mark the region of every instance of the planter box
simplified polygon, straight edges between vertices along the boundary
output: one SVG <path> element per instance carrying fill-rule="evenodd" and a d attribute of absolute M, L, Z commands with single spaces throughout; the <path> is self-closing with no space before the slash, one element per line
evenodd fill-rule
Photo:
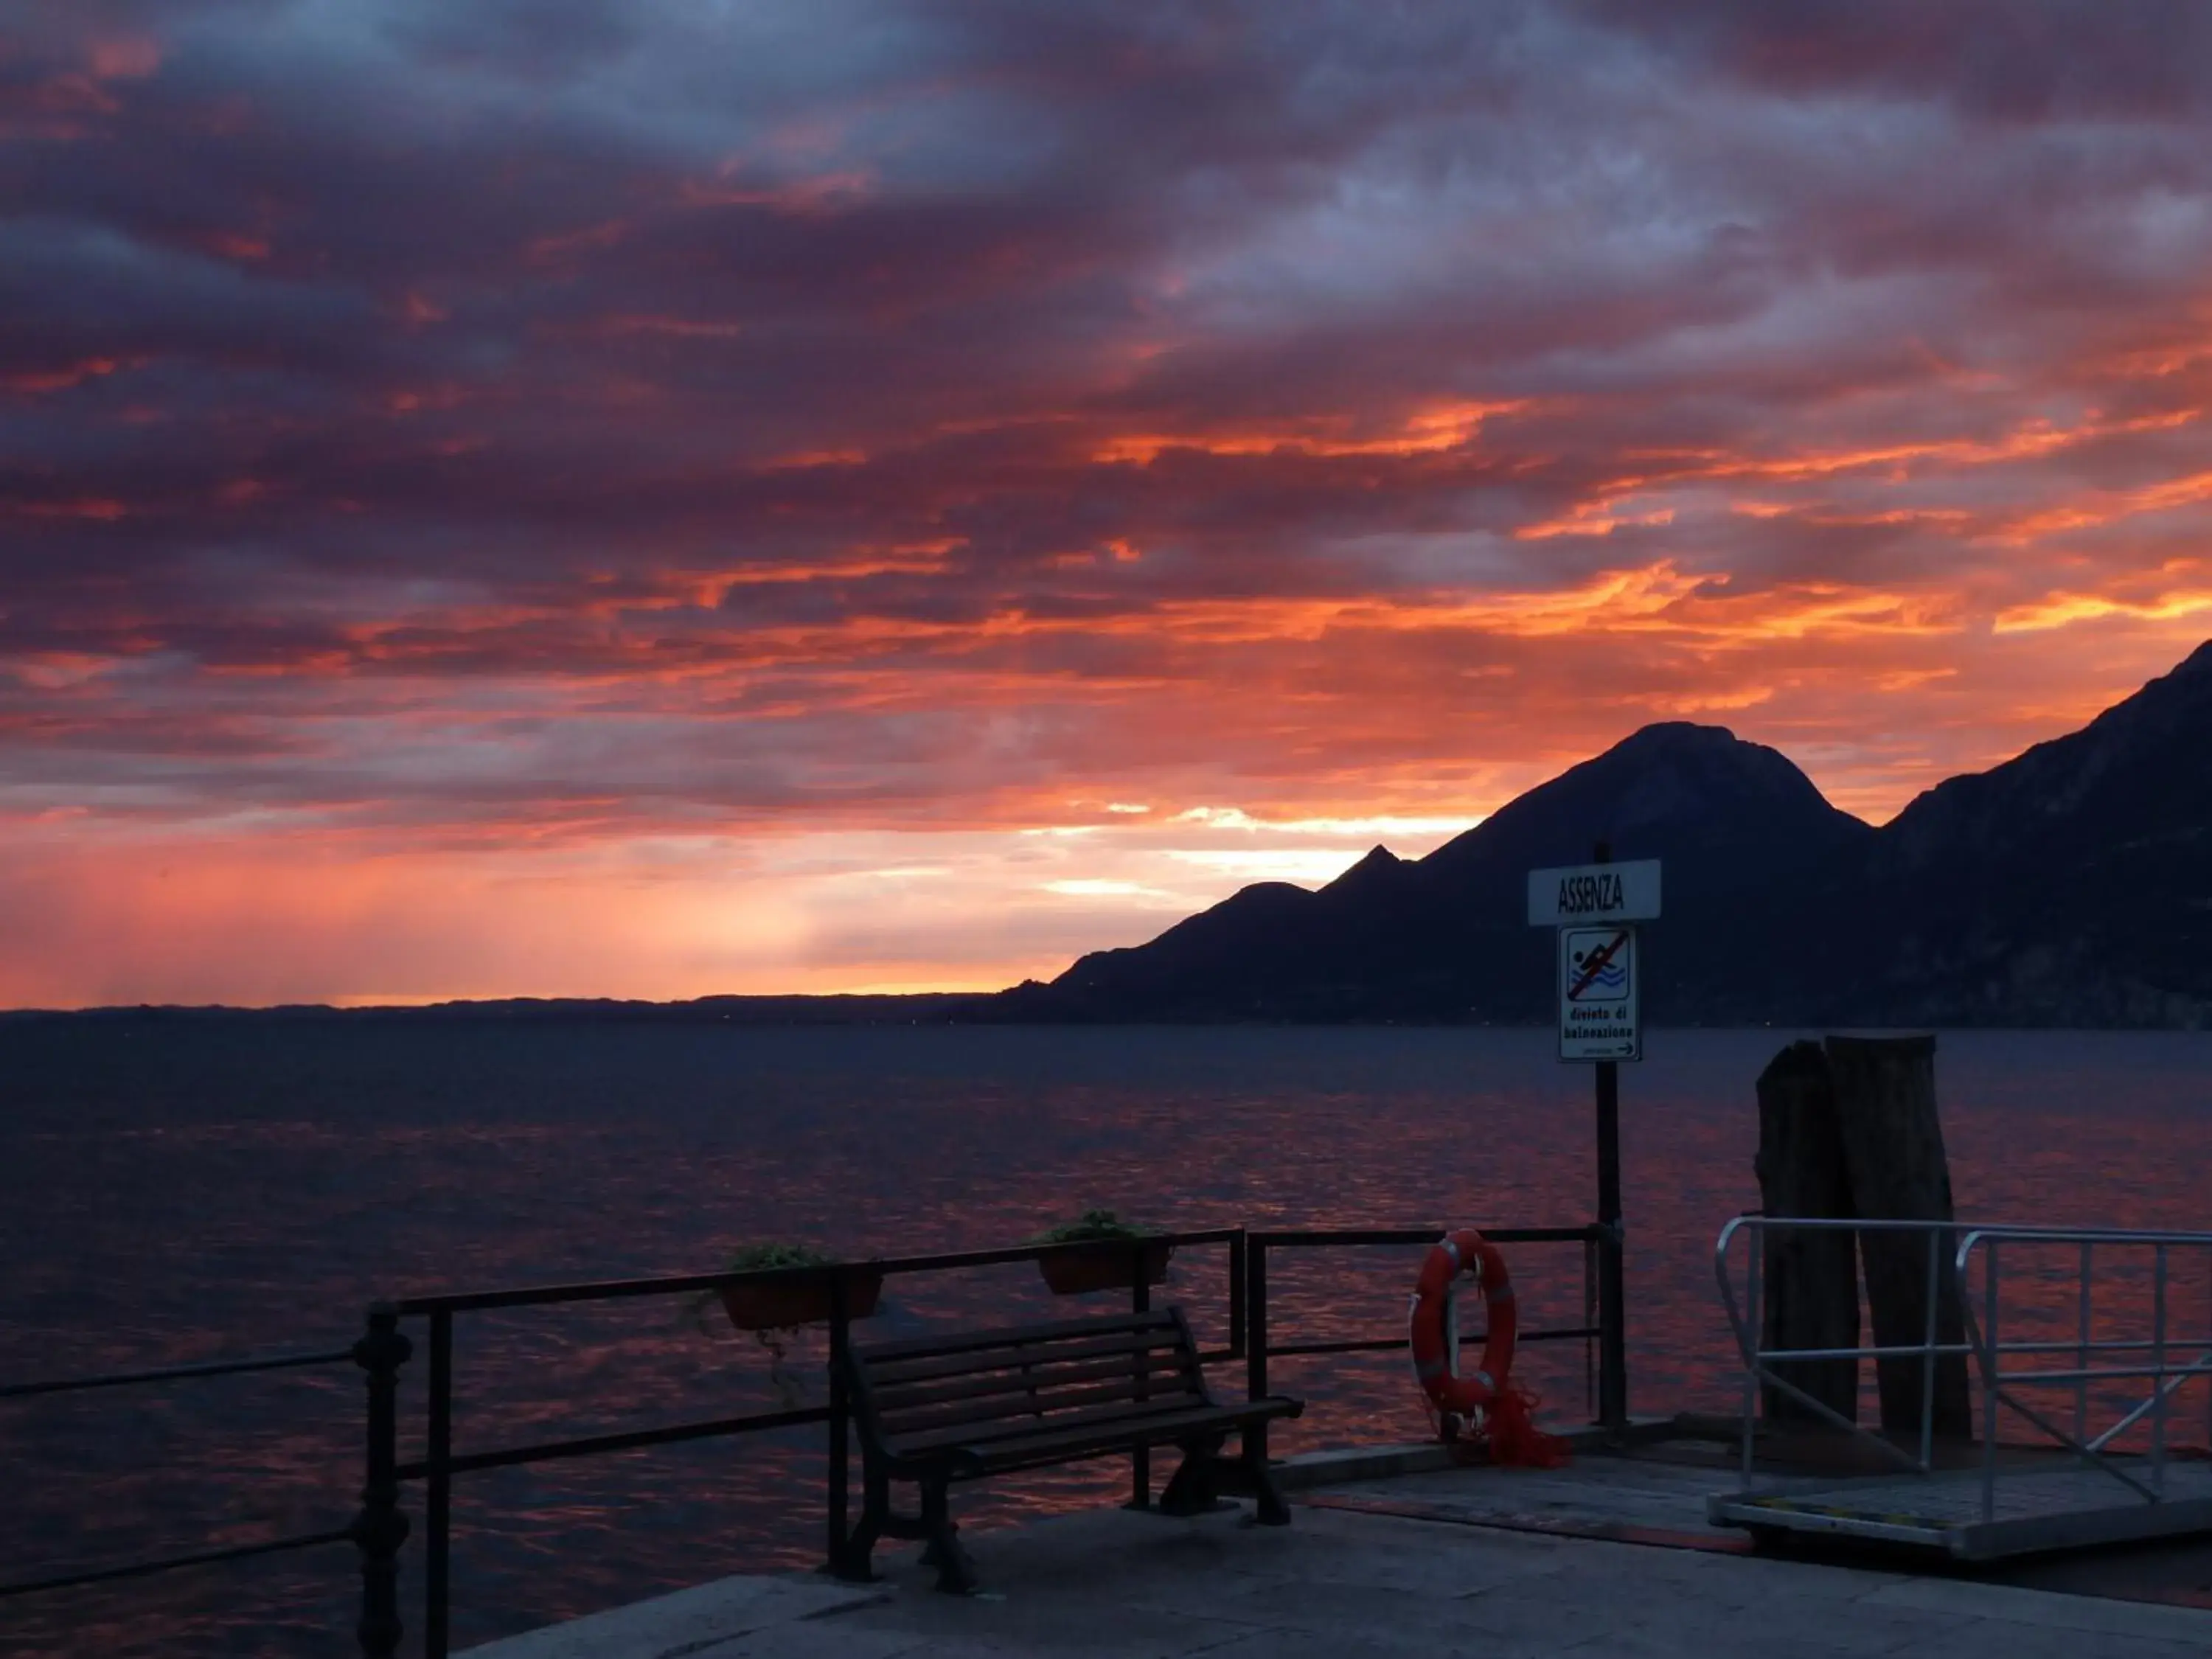
<path fill-rule="evenodd" d="M 1057 1295 L 1073 1295 L 1117 1288 L 1133 1289 L 1135 1261 L 1140 1252 L 1146 1285 L 1164 1283 L 1174 1246 L 1164 1243 L 1133 1244 L 1109 1243 L 1076 1244 L 1058 1248 L 1037 1259 L 1040 1271 L 1049 1289 Z"/>
<path fill-rule="evenodd" d="M 826 1280 L 819 1283 L 742 1284 L 723 1287 L 718 1293 L 732 1327 L 745 1331 L 784 1328 L 828 1322 L 831 1316 L 830 1286 Z M 854 1269 L 844 1273 L 848 1319 L 868 1318 L 877 1311 L 883 1279 L 881 1273 Z"/>

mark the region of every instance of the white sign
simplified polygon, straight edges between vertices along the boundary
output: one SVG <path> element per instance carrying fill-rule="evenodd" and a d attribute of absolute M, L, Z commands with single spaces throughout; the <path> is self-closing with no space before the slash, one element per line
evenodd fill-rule
<path fill-rule="evenodd" d="M 1528 879 L 1528 924 L 1534 926 L 1576 926 L 1595 922 L 1657 920 L 1661 914 L 1661 862 L 1656 859 L 1626 862 L 1530 871 Z"/>
<path fill-rule="evenodd" d="M 1640 1059 L 1636 932 L 1632 926 L 1565 927 L 1559 930 L 1559 1057 L 1564 1060 L 1636 1060 Z"/>

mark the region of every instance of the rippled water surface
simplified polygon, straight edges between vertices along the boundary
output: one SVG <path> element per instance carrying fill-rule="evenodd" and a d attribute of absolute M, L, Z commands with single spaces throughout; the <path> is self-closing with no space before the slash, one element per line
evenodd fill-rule
<path fill-rule="evenodd" d="M 1579 1224 L 1594 1210 L 1589 1068 L 1557 1065 L 1546 1032 L 1396 1030 L 805 1029 L 111 1019 L 0 1023 L 0 1381 L 349 1342 L 374 1296 L 711 1268 L 738 1243 L 787 1238 L 856 1255 L 1002 1245 L 1096 1204 L 1161 1225 Z M 360 1486 L 360 1381 L 338 1367 L 0 1405 L 0 1577 L 343 1524 Z M 735 1570 L 818 1559 L 822 1481 L 818 1431 L 471 1475 L 456 1499 L 457 1646 Z M 1971 1033 L 1941 1039 L 1937 1075 L 1960 1213 L 1973 1218 L 2212 1227 L 2212 1036 Z M 1733 1403 L 1711 1252 L 1721 1222 L 1755 1201 L 1753 1078 L 1789 1032 L 1658 1033 L 1622 1085 L 1635 1409 Z M 463 1316 L 457 1338 L 458 1446 L 465 1450 L 755 1409 L 775 1400 L 761 1350 L 666 1302 Z M 128 1584 L 0 1601 L 0 1649 L 10 1652 L 311 1655 L 350 1651 L 354 1563 L 341 1547 Z M 1417 1251 L 1277 1261 L 1271 1298 L 1278 1340 L 1388 1333 L 1401 1319 Z M 1287 1448 L 1420 1437 L 1427 1425 L 1399 1358 L 1279 1362 L 1274 1383 L 1311 1401 Z M 1025 1265 L 892 1284 L 875 1333 L 1061 1312 Z M 960 1513 L 974 1524 L 1118 1492 L 1127 1468 L 1108 1463 L 966 1493 Z M 1578 1246 L 1512 1251 L 1526 1324 L 1577 1323 L 1583 1296 Z M 1168 1291 L 1207 1335 L 1224 1330 L 1223 1252 L 1180 1255 Z M 1582 1409 L 1581 1346 L 1528 1348 L 1520 1366 L 1554 1407 Z M 789 1364 L 818 1395 L 819 1349 L 800 1344 Z M 402 1396 L 409 1437 L 420 1441 L 420 1378 Z"/>

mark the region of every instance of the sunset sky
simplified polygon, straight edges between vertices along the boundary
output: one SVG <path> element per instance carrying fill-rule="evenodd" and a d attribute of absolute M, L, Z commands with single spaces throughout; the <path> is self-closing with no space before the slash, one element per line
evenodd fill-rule
<path fill-rule="evenodd" d="M 2212 635 L 2212 6 L 2014 0 L 1684 0 L 1520 5 L 614 0 L 0 0 L 0 1006 L 995 987 L 1143 937 L 1254 878 L 1323 881 L 1378 840 L 1411 855 L 1650 720 L 1708 720 L 1783 750 L 1840 805 L 1881 821 L 1928 785 L 2077 726 Z"/>

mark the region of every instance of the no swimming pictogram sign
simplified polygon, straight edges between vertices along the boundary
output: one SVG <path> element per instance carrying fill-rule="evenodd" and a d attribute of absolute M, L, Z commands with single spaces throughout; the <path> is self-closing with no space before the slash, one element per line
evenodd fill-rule
<path fill-rule="evenodd" d="M 1635 928 L 1624 925 L 1595 926 L 1559 929 L 1560 1057 L 1564 1060 L 1634 1060 L 1640 1057 Z"/>

